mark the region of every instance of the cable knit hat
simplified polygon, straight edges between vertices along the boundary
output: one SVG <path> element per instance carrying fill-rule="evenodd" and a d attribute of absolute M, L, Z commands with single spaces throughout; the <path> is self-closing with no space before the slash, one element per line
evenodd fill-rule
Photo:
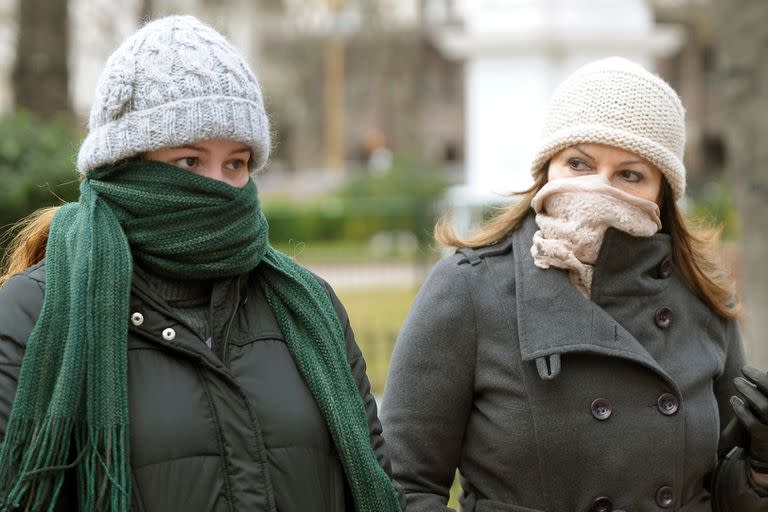
<path fill-rule="evenodd" d="M 251 168 L 258 171 L 266 162 L 270 147 L 269 122 L 265 111 L 259 83 L 239 52 L 217 31 L 192 16 L 168 16 L 148 23 L 125 41 L 108 59 L 99 80 L 89 120 L 89 132 L 78 151 L 77 169 L 81 173 L 149 151 L 212 139 L 229 139 L 247 144 L 253 152 Z"/>
<path fill-rule="evenodd" d="M 683 161 L 685 138 L 684 109 L 677 94 L 664 80 L 640 66 L 623 58 L 612 57 L 589 63 L 573 73 L 557 88 L 549 106 L 541 141 L 531 169 L 535 176 L 553 156 L 564 148 L 580 143 L 599 143 L 617 147 L 641 156 L 659 168 L 671 186 L 675 201 L 685 192 L 686 173 Z"/>

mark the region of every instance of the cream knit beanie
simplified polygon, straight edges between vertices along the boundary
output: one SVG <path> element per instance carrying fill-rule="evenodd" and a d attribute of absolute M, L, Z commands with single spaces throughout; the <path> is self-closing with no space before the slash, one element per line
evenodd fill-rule
<path fill-rule="evenodd" d="M 247 144 L 252 150 L 251 169 L 258 170 L 267 162 L 270 146 L 269 122 L 265 112 L 261 90 L 256 78 L 238 51 L 218 32 L 191 16 L 171 16 L 150 22 L 126 40 L 108 59 L 99 80 L 89 119 L 89 132 L 78 152 L 77 169 L 81 173 L 149 151 L 211 139 L 229 139 Z"/>
<path fill-rule="evenodd" d="M 682 159 L 685 145 L 684 109 L 677 94 L 664 80 L 640 66 L 623 58 L 612 57 L 590 63 L 577 70 L 558 86 L 550 103 L 540 144 L 531 168 L 532 174 L 537 175 L 554 155 L 565 148 L 580 143 L 598 143 L 617 147 L 641 156 L 659 168 L 671 186 L 675 201 L 681 198 L 685 190 L 686 172 Z"/>

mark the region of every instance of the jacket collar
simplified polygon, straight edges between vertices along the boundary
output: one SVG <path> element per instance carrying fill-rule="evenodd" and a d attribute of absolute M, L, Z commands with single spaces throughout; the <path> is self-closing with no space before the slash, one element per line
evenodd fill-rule
<path fill-rule="evenodd" d="M 560 370 L 560 355 L 573 352 L 591 353 L 629 358 L 667 375 L 646 350 L 634 337 L 595 302 L 584 298 L 570 280 L 566 271 L 554 268 L 542 269 L 535 266 L 531 252 L 533 234 L 538 228 L 531 214 L 513 235 L 513 242 L 518 334 L 522 358 L 527 361 L 535 360 L 541 377 L 547 379 L 555 378 Z M 599 299 L 599 295 L 609 293 L 613 296 L 619 294 L 634 295 L 664 291 L 668 280 L 655 279 L 653 271 L 669 253 L 670 245 L 668 235 L 659 234 L 649 238 L 636 238 L 610 228 L 606 233 L 596 265 L 594 287 L 597 283 L 597 294 L 592 297 Z"/>

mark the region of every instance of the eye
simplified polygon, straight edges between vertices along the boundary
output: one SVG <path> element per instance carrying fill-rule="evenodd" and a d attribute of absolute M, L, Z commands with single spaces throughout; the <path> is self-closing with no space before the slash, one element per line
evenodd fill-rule
<path fill-rule="evenodd" d="M 184 157 L 176 160 L 173 164 L 184 169 L 190 169 L 195 167 L 199 163 L 199 158 L 195 157 Z"/>
<path fill-rule="evenodd" d="M 627 170 L 623 170 L 619 172 L 619 174 L 623 180 L 632 183 L 637 183 L 642 182 L 644 178 L 643 174 L 637 171 Z"/>
<path fill-rule="evenodd" d="M 227 168 L 232 171 L 238 171 L 244 169 L 242 168 L 247 168 L 248 164 L 247 160 L 240 159 L 236 159 L 228 162 L 226 165 Z"/>
<path fill-rule="evenodd" d="M 573 157 L 568 159 L 567 164 L 569 168 L 575 171 L 585 171 L 590 169 L 589 165 L 583 160 L 578 158 Z"/>

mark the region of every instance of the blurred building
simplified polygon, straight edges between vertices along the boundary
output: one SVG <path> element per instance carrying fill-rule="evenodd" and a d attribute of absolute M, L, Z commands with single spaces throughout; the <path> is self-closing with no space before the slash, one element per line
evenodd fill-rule
<path fill-rule="evenodd" d="M 725 125 L 721 92 L 718 84 L 722 81 L 718 72 L 716 53 L 718 21 L 714 17 L 712 0 L 653 0 L 648 3 L 652 7 L 656 23 L 673 24 L 683 31 L 682 43 L 677 52 L 657 58 L 655 62 L 657 70 L 679 93 L 686 108 L 687 138 L 686 159 L 689 193 L 695 196 L 711 183 L 721 179 L 726 162 L 724 135 Z"/>
<path fill-rule="evenodd" d="M 688 165 L 693 186 L 719 171 L 722 161 L 721 120 L 713 89 L 712 15 L 709 0 L 221 0 L 126 0 L 117 7 L 111 0 L 69 0 L 71 93 L 76 114 L 86 120 L 98 73 L 113 47 L 139 26 L 141 18 L 180 12 L 196 14 L 221 30 L 243 51 L 260 77 L 274 128 L 275 147 L 267 178 L 276 186 L 309 193 L 333 187 L 351 173 L 387 162 L 386 155 L 408 155 L 483 194 L 518 189 L 528 183 L 526 164 L 541 121 L 541 113 L 555 85 L 571 70 L 589 59 L 617 53 L 655 67 L 680 92 L 688 109 L 689 137 Z M 0 109 L 11 109 L 10 76 L 14 55 L 15 13 L 18 0 L 0 0 Z"/>

